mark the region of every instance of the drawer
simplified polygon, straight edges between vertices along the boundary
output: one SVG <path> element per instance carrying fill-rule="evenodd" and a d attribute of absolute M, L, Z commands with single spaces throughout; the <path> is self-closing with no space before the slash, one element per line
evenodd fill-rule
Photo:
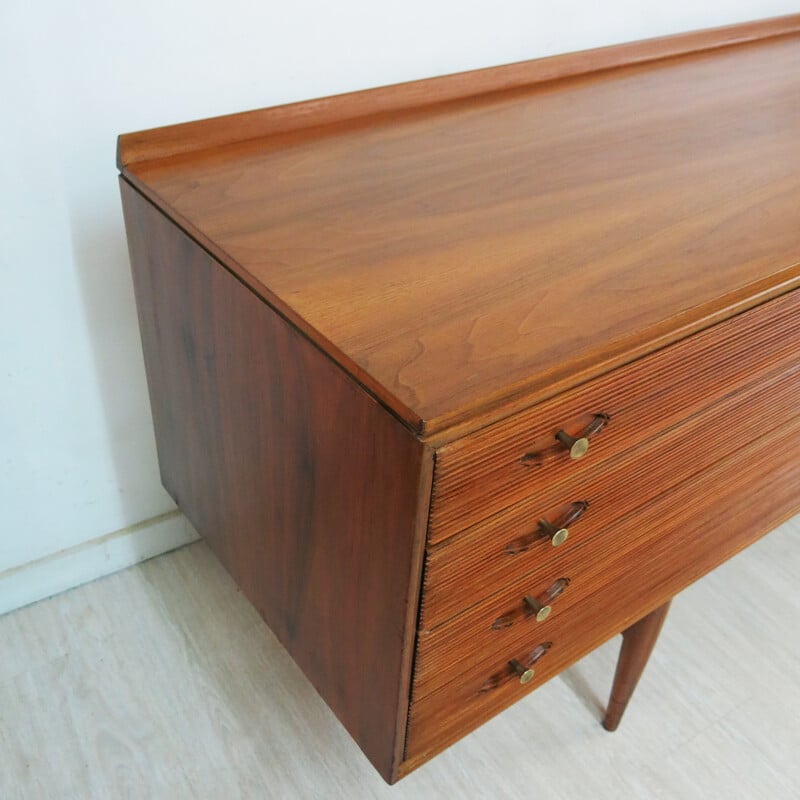
<path fill-rule="evenodd" d="M 532 490 L 531 497 L 428 550 L 426 559 L 425 580 L 419 627 L 428 631 L 524 575 L 563 563 L 581 551 L 595 536 L 615 535 L 611 524 L 688 478 L 707 469 L 765 433 L 796 419 L 800 393 L 800 363 L 796 363 L 787 371 L 769 376 L 710 406 L 683 423 L 625 453 L 547 486 Z M 554 548 L 551 543 L 552 530 L 568 528 L 568 538 Z M 552 526 L 549 534 L 539 521 L 543 520 Z"/>
<path fill-rule="evenodd" d="M 725 321 L 600 378 L 437 450 L 429 525 L 429 544 L 433 545 L 527 497 L 534 490 L 583 471 L 637 445 L 763 375 L 775 371 L 796 357 L 800 328 L 800 291 L 794 291 Z M 575 461 L 555 437 L 561 430 L 576 438 L 598 422 L 602 427 L 589 436 L 589 450 L 583 458 Z"/>
<path fill-rule="evenodd" d="M 428 650 L 426 671 L 445 675 L 445 680 L 427 682 L 437 690 L 425 694 L 415 691 L 410 709 L 406 760 L 427 759 L 552 677 L 667 600 L 701 576 L 800 510 L 800 462 L 793 453 L 800 444 L 800 426 L 796 425 L 782 438 L 772 438 L 756 457 L 752 449 L 742 459 L 732 459 L 725 472 L 717 472 L 713 497 L 706 494 L 710 487 L 705 481 L 694 490 L 690 512 L 660 522 L 656 513 L 649 514 L 655 535 L 641 537 L 608 572 L 599 568 L 587 582 L 585 597 L 568 615 L 553 615 L 553 620 L 531 628 L 520 628 L 522 634 L 502 644 L 477 633 L 453 647 Z M 512 657 L 525 662 L 538 648 L 545 653 L 534 663 L 535 675 L 529 683 L 522 685 L 507 663 Z M 487 659 L 472 658 L 476 650 L 487 655 Z M 743 595 L 751 587 L 742 587 Z"/>
<path fill-rule="evenodd" d="M 533 638 L 545 637 L 582 607 L 605 619 L 618 597 L 649 591 L 650 584 L 642 581 L 641 569 L 657 553 L 664 570 L 684 572 L 694 578 L 714 566 L 715 547 L 724 553 L 728 546 L 728 509 L 739 502 L 738 494 L 746 487 L 748 497 L 759 480 L 768 480 L 770 473 L 784 465 L 800 464 L 795 447 L 800 449 L 800 418 L 796 415 L 791 424 L 776 429 L 640 509 L 624 517 L 577 552 L 557 554 L 538 571 L 511 582 L 495 593 L 432 631 L 418 633 L 413 690 L 415 700 L 437 691 L 452 680 L 452 665 L 467 662 L 472 675 L 480 675 L 501 654 L 513 654 Z M 552 607 L 552 614 L 540 622 L 524 598 Z M 548 592 L 561 580 L 569 581 L 563 591 L 549 603 Z M 591 596 L 603 598 L 601 606 L 586 599 Z M 796 499 L 800 501 L 800 485 L 793 487 Z M 696 574 L 698 562 L 704 569 Z M 633 604 L 637 609 L 642 597 Z"/>

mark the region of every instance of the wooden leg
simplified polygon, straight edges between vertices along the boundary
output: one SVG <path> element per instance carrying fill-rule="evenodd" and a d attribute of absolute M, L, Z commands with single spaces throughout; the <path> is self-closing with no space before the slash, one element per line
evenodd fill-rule
<path fill-rule="evenodd" d="M 616 669 L 613 685 L 603 725 L 609 731 L 616 730 L 657 640 L 671 602 L 669 601 L 623 631 L 623 640 Z"/>

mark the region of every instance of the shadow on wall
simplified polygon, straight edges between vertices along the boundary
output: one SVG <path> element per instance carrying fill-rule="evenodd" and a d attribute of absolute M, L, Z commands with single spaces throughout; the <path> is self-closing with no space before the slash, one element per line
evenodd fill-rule
<path fill-rule="evenodd" d="M 80 289 L 86 325 L 105 417 L 105 427 L 116 476 L 116 485 L 125 525 L 134 525 L 175 509 L 175 504 L 161 486 L 126 239 L 113 158 L 113 143 L 108 149 L 108 166 L 94 186 L 84 183 L 70 193 L 69 206 L 73 261 Z M 133 556 L 144 557 L 145 553 L 133 552 Z M 136 547 L 137 538 L 133 537 L 132 546 Z"/>

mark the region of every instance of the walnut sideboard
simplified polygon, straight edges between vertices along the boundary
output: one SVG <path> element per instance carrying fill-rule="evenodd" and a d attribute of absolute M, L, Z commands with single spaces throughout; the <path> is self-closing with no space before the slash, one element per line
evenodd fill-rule
<path fill-rule="evenodd" d="M 163 483 L 383 777 L 395 781 L 619 632 L 624 638 L 605 727 L 616 727 L 675 594 L 800 509 L 800 46 L 800 15 L 540 60 L 124 135 L 117 146 L 121 188 Z"/>

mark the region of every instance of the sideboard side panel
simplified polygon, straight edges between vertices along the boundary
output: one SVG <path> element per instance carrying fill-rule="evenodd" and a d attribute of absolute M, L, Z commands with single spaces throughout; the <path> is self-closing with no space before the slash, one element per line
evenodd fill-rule
<path fill-rule="evenodd" d="M 123 179 L 121 188 L 163 484 L 384 778 L 394 780 L 402 750 L 433 455 L 397 419 L 284 319 L 249 290 Z"/>

